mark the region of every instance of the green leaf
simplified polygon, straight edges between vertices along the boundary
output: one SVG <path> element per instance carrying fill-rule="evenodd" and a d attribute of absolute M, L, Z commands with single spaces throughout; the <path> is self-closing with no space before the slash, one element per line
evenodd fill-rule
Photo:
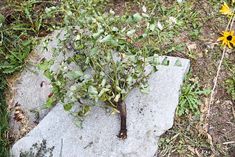
<path fill-rule="evenodd" d="M 95 33 L 92 35 L 94 38 L 98 38 L 104 31 L 103 29 L 99 29 L 97 33 Z"/>
<path fill-rule="evenodd" d="M 133 18 L 135 22 L 138 22 L 142 20 L 142 16 L 138 13 L 137 13 L 133 15 Z"/>
<path fill-rule="evenodd" d="M 66 73 L 68 74 L 65 74 L 65 77 L 69 78 L 70 80 L 77 79 L 84 75 L 84 73 L 83 72 L 79 70 L 80 71 L 70 71 Z"/>
<path fill-rule="evenodd" d="M 98 93 L 97 89 L 93 86 L 89 86 L 88 89 L 88 93 L 92 95 L 98 95 Z"/>
<path fill-rule="evenodd" d="M 46 60 L 44 61 L 39 64 L 38 65 L 39 69 L 43 70 L 43 71 L 47 70 L 53 65 L 54 61 L 53 60 L 47 61 Z"/>
<path fill-rule="evenodd" d="M 53 96 L 49 98 L 48 98 L 46 103 L 43 105 L 47 108 L 51 108 L 55 105 L 56 101 L 54 97 Z"/>
<path fill-rule="evenodd" d="M 102 97 L 103 94 L 111 90 L 107 88 L 102 88 L 98 96 L 98 97 Z"/>
<path fill-rule="evenodd" d="M 69 104 L 66 104 L 62 107 L 64 107 L 64 110 L 69 111 L 72 109 L 72 103 L 67 103 Z"/>
<path fill-rule="evenodd" d="M 102 43 L 110 42 L 112 40 L 112 36 L 110 35 L 108 35 L 106 36 L 99 41 Z"/>
<path fill-rule="evenodd" d="M 132 84 L 133 81 L 133 77 L 129 75 L 126 80 L 128 85 Z"/>
<path fill-rule="evenodd" d="M 174 65 L 177 66 L 182 67 L 182 64 L 180 60 L 178 59 L 177 59 Z"/>
<path fill-rule="evenodd" d="M 32 40 L 26 40 L 22 42 L 22 45 L 25 46 L 29 46 L 32 42 Z"/>
<path fill-rule="evenodd" d="M 127 32 L 127 36 L 131 37 L 136 31 L 133 29 Z"/>
<path fill-rule="evenodd" d="M 4 22 L 5 21 L 5 17 L 0 13 L 0 28 L 1 26 Z"/>
<path fill-rule="evenodd" d="M 148 14 L 144 13 L 142 13 L 142 16 L 146 18 L 149 18 L 150 16 Z"/>
<path fill-rule="evenodd" d="M 119 29 L 117 27 L 113 27 L 112 30 L 113 32 L 117 32 Z"/>
<path fill-rule="evenodd" d="M 170 62 L 167 58 L 168 57 L 165 57 L 162 62 L 161 64 L 167 66 L 168 66 Z"/>
<path fill-rule="evenodd" d="M 81 117 L 82 117 L 86 116 L 91 109 L 90 106 L 86 105 L 85 105 L 81 107 L 83 108 L 76 114 Z"/>
<path fill-rule="evenodd" d="M 140 86 L 140 91 L 143 93 L 148 94 L 150 90 L 149 85 L 146 83 L 141 83 Z"/>
<path fill-rule="evenodd" d="M 104 87 L 105 85 L 107 80 L 105 79 L 103 79 L 100 85 L 102 86 L 100 87 Z"/>
<path fill-rule="evenodd" d="M 150 24 L 149 29 L 152 31 L 154 31 L 156 27 L 156 24 L 154 23 L 152 24 Z"/>

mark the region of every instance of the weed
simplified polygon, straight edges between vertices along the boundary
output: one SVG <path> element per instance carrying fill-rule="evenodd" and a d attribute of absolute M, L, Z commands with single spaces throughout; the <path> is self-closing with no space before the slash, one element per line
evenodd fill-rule
<path fill-rule="evenodd" d="M 200 103 L 200 96 L 205 96 L 209 94 L 210 92 L 210 90 L 206 89 L 201 89 L 199 82 L 189 78 L 189 76 L 188 77 L 185 81 L 183 86 L 182 86 L 180 99 L 179 104 L 177 108 L 177 112 L 176 112 L 178 116 L 184 116 L 190 113 L 193 115 L 197 115 L 200 114 L 199 107 Z"/>
<path fill-rule="evenodd" d="M 175 123 L 172 129 L 168 130 L 165 135 L 162 136 L 159 142 L 159 146 L 161 151 L 159 151 L 159 156 L 182 156 L 180 155 L 187 156 L 192 156 L 198 152 L 204 156 L 209 156 L 211 153 L 210 148 L 210 144 L 207 142 L 206 137 L 201 134 L 199 129 L 197 129 L 200 124 L 200 109 L 199 111 L 200 99 L 201 97 L 209 94 L 210 90 L 206 89 L 202 89 L 198 81 L 192 78 L 190 73 L 186 78 L 181 90 L 181 94 L 179 104 L 177 108 L 176 117 Z"/>

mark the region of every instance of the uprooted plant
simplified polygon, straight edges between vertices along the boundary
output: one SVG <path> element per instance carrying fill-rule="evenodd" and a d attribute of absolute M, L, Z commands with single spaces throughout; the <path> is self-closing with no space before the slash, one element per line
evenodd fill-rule
<path fill-rule="evenodd" d="M 126 118 L 127 116 L 125 100 L 129 93 L 134 88 L 139 87 L 143 93 L 148 91 L 147 77 L 155 70 L 158 63 L 156 54 L 152 51 L 152 47 L 147 43 L 157 35 L 156 22 L 146 13 L 136 13 L 131 16 L 121 16 L 115 15 L 113 11 L 105 12 L 101 12 L 97 9 L 98 2 L 89 1 L 87 2 L 80 2 L 76 7 L 71 10 L 79 10 L 79 15 L 71 11 L 66 18 L 69 22 L 68 26 L 64 28 L 61 32 L 65 33 L 63 39 L 59 41 L 58 47 L 54 50 L 52 59 L 48 60 L 44 59 L 40 66 L 44 71 L 45 75 L 49 78 L 53 87 L 52 94 L 50 94 L 46 105 L 49 107 L 60 101 L 64 104 L 64 109 L 71 112 L 77 116 L 82 117 L 86 115 L 92 106 L 101 104 L 107 106 L 120 113 L 121 125 L 118 137 L 123 139 L 127 138 L 127 133 Z M 75 112 L 73 105 L 78 102 L 81 108 Z M 62 56 L 62 61 L 58 63 L 58 56 Z"/>

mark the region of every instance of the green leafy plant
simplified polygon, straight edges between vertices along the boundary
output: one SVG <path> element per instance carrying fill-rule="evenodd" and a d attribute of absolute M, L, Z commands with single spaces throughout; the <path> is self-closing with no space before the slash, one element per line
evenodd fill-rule
<path fill-rule="evenodd" d="M 112 10 L 109 12 L 103 12 L 98 10 L 100 4 L 96 1 L 91 1 L 87 2 L 80 2 L 76 9 L 81 11 L 80 15 L 75 16 L 76 13 L 70 12 L 73 18 L 68 21 L 73 21 L 64 29 L 65 35 L 64 39 L 60 40 L 58 48 L 54 49 L 54 57 L 50 60 L 44 60 L 40 66 L 44 71 L 45 75 L 50 79 L 53 86 L 52 95 L 48 100 L 46 105 L 51 106 L 60 100 L 64 105 L 64 109 L 70 111 L 76 102 L 80 103 L 81 109 L 72 114 L 82 117 L 87 114 L 91 107 L 100 104 L 100 102 L 106 106 L 112 107 L 114 111 L 120 112 L 121 122 L 120 132 L 118 136 L 123 139 L 127 138 L 126 119 L 126 110 L 125 99 L 132 89 L 138 87 L 144 92 L 148 92 L 147 78 L 155 70 L 158 63 L 158 55 L 151 53 L 147 42 L 143 46 L 141 41 L 148 41 L 156 35 L 157 35 L 155 21 L 146 13 L 136 13 L 132 15 L 119 16 L 114 14 Z M 61 53 L 64 57 L 57 70 L 53 71 L 51 67 L 56 61 Z M 152 70 L 147 71 L 146 66 L 150 66 Z"/>
<path fill-rule="evenodd" d="M 190 113 L 194 114 L 195 115 L 200 114 L 199 106 L 201 102 L 200 100 L 200 96 L 207 95 L 210 93 L 210 90 L 206 89 L 201 89 L 200 85 L 198 81 L 190 81 L 189 76 L 188 76 L 185 81 L 183 87 L 182 85 L 180 100 L 179 99 L 179 104 L 177 108 L 177 115 L 180 116 L 186 115 Z"/>

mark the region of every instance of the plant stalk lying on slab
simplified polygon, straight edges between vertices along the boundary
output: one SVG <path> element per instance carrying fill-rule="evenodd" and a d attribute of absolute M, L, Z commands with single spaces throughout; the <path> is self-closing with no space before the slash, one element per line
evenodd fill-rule
<path fill-rule="evenodd" d="M 122 16 L 116 15 L 111 11 L 102 13 L 97 10 L 98 6 L 97 2 L 91 0 L 92 5 L 85 2 L 79 3 L 74 10 L 83 10 L 77 17 L 71 16 L 66 17 L 70 23 L 55 37 L 59 37 L 62 33 L 63 39 L 57 38 L 58 46 L 53 51 L 53 56 L 51 60 L 44 59 L 39 66 L 43 70 L 45 75 L 49 78 L 53 87 L 52 92 L 46 104 L 47 107 L 51 107 L 59 101 L 64 104 L 64 109 L 70 112 L 81 120 L 88 114 L 92 106 L 99 105 L 102 101 L 107 106 L 111 107 L 114 113 L 119 112 L 121 121 L 120 130 L 118 137 L 122 139 L 127 139 L 127 115 L 125 99 L 133 88 L 140 88 L 142 92 L 148 93 L 148 87 L 147 80 L 150 74 L 155 71 L 158 63 L 158 55 L 154 54 L 154 49 L 148 45 L 152 38 L 158 34 L 155 28 L 156 20 L 145 14 L 137 13 L 131 16 Z M 78 111 L 71 110 L 78 100 L 84 100 L 88 102 L 80 104 Z M 52 71 L 55 66 L 54 62 L 59 67 Z M 149 71 L 145 70 L 147 66 L 151 67 Z M 48 40 L 44 43 L 51 43 Z"/>
<path fill-rule="evenodd" d="M 127 137 L 127 130 L 126 123 L 127 115 L 126 106 L 125 102 L 121 101 L 119 101 L 117 105 L 118 107 L 118 109 L 120 113 L 120 117 L 121 121 L 120 126 L 120 131 L 118 137 L 122 139 L 126 139 Z"/>

